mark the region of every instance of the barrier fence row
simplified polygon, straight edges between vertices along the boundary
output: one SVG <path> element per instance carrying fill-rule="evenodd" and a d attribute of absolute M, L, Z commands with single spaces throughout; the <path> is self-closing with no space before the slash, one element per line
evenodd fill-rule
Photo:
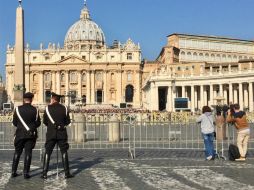
<path fill-rule="evenodd" d="M 124 149 L 128 150 L 132 157 L 135 157 L 135 151 L 139 149 L 187 149 L 204 150 L 204 145 L 201 133 L 200 124 L 193 122 L 188 122 L 186 123 L 162 121 L 158 122 L 136 121 L 135 118 L 130 117 L 124 121 L 119 121 L 117 117 L 110 120 L 100 120 L 95 121 L 86 119 L 81 117 L 82 118 L 77 119 L 67 127 L 70 149 Z M 216 128 L 217 134 L 217 138 L 215 145 L 218 152 L 227 151 L 229 144 L 236 144 L 236 140 L 237 136 L 235 128 L 233 125 L 228 124 L 220 128 Z M 0 122 L 0 150 L 14 150 L 13 140 L 15 129 L 10 122 Z M 45 141 L 47 128 L 43 125 L 38 128 L 38 137 L 35 149 L 38 150 L 43 150 Z M 254 135 L 251 130 L 251 134 L 248 149 L 254 149 Z M 252 130 L 254 124 L 250 123 L 251 128 Z M 76 121 L 85 119 L 83 122 Z"/>

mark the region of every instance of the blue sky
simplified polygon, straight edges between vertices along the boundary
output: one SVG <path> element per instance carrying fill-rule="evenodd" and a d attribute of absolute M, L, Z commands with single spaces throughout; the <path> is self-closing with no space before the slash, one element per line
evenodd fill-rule
<path fill-rule="evenodd" d="M 124 42 L 130 37 L 136 43 L 140 43 L 142 50 L 142 57 L 153 61 L 157 56 L 162 48 L 166 43 L 166 36 L 172 33 L 185 33 L 192 34 L 213 35 L 252 40 L 254 39 L 254 17 L 253 13 L 254 5 L 254 0 L 87 0 L 87 4 L 91 14 L 92 19 L 102 28 L 106 37 L 107 44 L 110 45 L 116 39 Z M 38 49 L 41 42 L 47 46 L 49 42 L 63 44 L 65 35 L 68 29 L 73 23 L 79 19 L 80 11 L 83 6 L 83 0 L 23 0 L 23 7 L 25 11 L 25 41 L 30 44 L 31 49 Z M 5 76 L 5 57 L 6 47 L 8 43 L 12 45 L 15 43 L 15 13 L 18 0 L 0 0 L 0 74 Z"/>

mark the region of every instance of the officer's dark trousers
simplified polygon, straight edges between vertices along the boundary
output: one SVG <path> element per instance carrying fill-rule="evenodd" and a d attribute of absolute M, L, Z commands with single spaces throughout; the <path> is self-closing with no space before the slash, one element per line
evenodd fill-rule
<path fill-rule="evenodd" d="M 69 148 L 69 144 L 68 144 L 66 139 L 61 139 L 55 140 L 57 139 L 51 139 L 53 140 L 48 140 L 45 144 L 46 154 L 50 155 L 49 156 L 51 155 L 54 148 L 56 144 L 57 143 L 59 147 L 62 154 L 66 153 Z"/>
<path fill-rule="evenodd" d="M 42 178 L 46 179 L 47 177 L 48 168 L 49 168 L 50 157 L 54 148 L 56 144 L 59 146 L 62 156 L 63 168 L 64 166 L 65 173 L 65 177 L 67 177 L 71 176 L 69 172 L 69 164 L 67 151 L 69 148 L 69 144 L 67 143 L 67 139 L 53 139 L 51 140 L 47 140 L 45 144 L 45 147 L 46 151 L 44 157 L 43 167 L 43 171 Z"/>
<path fill-rule="evenodd" d="M 20 157 L 23 151 L 23 149 L 25 149 L 24 166 L 24 171 L 23 169 L 24 174 L 28 174 L 30 170 L 31 161 L 32 157 L 32 151 L 35 146 L 36 142 L 36 139 L 22 139 L 18 140 L 15 140 L 14 145 L 15 147 L 15 151 L 13 159 L 12 169 L 12 173 L 16 173 L 18 166 Z"/>

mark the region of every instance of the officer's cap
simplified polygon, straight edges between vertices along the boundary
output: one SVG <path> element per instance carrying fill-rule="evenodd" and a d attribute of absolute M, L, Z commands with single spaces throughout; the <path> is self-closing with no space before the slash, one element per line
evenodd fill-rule
<path fill-rule="evenodd" d="M 55 97 L 60 99 L 60 98 L 64 97 L 64 96 L 57 94 L 53 92 L 51 92 L 51 97 Z"/>
<path fill-rule="evenodd" d="M 28 92 L 24 94 L 23 98 L 26 99 L 33 99 L 34 95 L 33 93 L 29 92 Z"/>

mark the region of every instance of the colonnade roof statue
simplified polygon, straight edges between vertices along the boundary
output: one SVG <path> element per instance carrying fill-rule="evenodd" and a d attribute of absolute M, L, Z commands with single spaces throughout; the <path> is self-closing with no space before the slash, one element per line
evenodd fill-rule
<path fill-rule="evenodd" d="M 90 17 L 90 13 L 87 7 L 87 4 L 85 0 L 84 2 L 84 6 L 82 10 L 81 9 L 80 19 L 71 26 L 68 31 L 65 37 L 65 42 L 64 40 L 65 47 L 70 48 L 78 44 L 81 45 L 94 45 L 103 46 L 105 43 L 105 38 L 104 34 L 102 30 Z"/>

